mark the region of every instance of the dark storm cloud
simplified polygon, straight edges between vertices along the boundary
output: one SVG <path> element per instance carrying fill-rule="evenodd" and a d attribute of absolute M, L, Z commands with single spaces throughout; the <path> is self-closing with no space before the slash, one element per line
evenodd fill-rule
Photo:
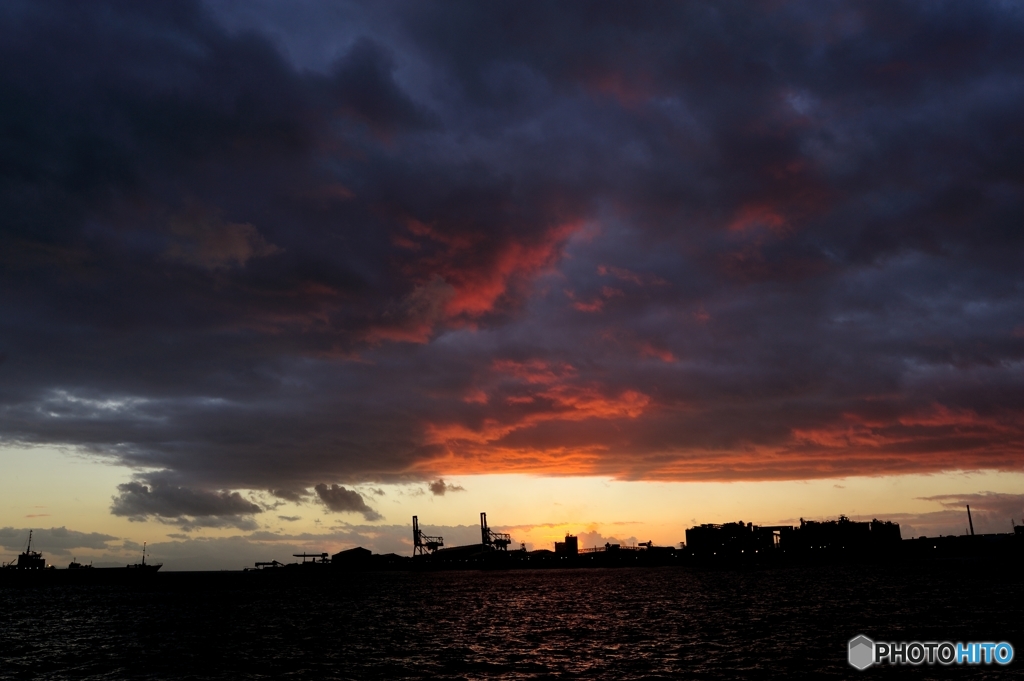
<path fill-rule="evenodd" d="M 0 431 L 7 442 L 71 444 L 172 476 L 175 483 L 137 482 L 114 500 L 117 512 L 199 523 L 255 522 L 220 491 L 251 487 L 293 502 L 317 482 L 425 481 L 464 472 L 598 473 L 630 478 L 763 479 L 973 468 L 1020 469 L 1024 444 L 1024 229 L 1024 18 L 1018 7 L 996 2 L 583 4 L 437 3 L 298 4 L 290 12 L 265 3 L 89 4 L 56 2 L 5 3 L 0 14 L 0 358 Z M 212 504 L 209 514 L 188 509 L 198 499 Z"/>
<path fill-rule="evenodd" d="M 922 500 L 938 502 L 946 509 L 966 510 L 967 505 L 972 507 L 972 514 L 976 517 L 993 517 L 997 519 L 992 523 L 997 526 L 1003 526 L 1009 521 L 1024 523 L 1024 494 L 1015 494 L 984 492 L 969 494 L 951 494 L 923 497 Z"/>
<path fill-rule="evenodd" d="M 396 83 L 393 76 L 395 68 L 394 59 L 388 51 L 367 38 L 361 38 L 351 49 L 332 69 L 331 84 L 337 103 L 341 110 L 362 122 L 387 142 L 400 130 L 428 127 L 432 119 L 431 115 L 407 96 Z"/>
<path fill-rule="evenodd" d="M 32 549 L 44 552 L 51 552 L 64 554 L 73 549 L 109 549 L 108 543 L 119 539 L 113 536 L 94 532 L 88 533 L 68 529 L 63 526 L 57 527 L 32 529 Z M 28 544 L 29 528 L 22 528 L 5 527 L 0 529 L 0 546 L 7 551 L 18 552 L 24 551 Z"/>
<path fill-rule="evenodd" d="M 382 516 L 366 504 L 362 496 L 356 490 L 350 490 L 336 484 L 329 486 L 322 483 L 315 486 L 315 492 L 326 507 L 333 512 L 344 512 L 361 513 L 367 521 L 382 520 Z"/>
<path fill-rule="evenodd" d="M 144 520 L 152 516 L 163 522 L 182 525 L 186 530 L 199 527 L 236 527 L 240 529 L 256 529 L 252 515 L 264 512 L 260 506 L 244 498 L 237 492 L 224 491 L 214 492 L 180 486 L 154 475 L 144 482 L 136 481 L 118 485 L 119 495 L 113 498 L 111 513 L 134 520 Z"/>
<path fill-rule="evenodd" d="M 268 491 L 274 497 L 295 503 L 301 503 L 308 499 L 309 495 L 308 491 L 304 490 L 280 489 L 272 489 Z"/>
<path fill-rule="evenodd" d="M 465 488 L 461 486 L 445 482 L 444 480 L 439 478 L 438 480 L 431 482 L 428 486 L 431 493 L 435 496 L 443 496 L 448 492 L 454 492 L 465 491 Z"/>

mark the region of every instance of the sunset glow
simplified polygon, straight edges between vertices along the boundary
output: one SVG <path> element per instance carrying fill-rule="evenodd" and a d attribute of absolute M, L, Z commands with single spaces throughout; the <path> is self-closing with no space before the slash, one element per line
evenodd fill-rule
<path fill-rule="evenodd" d="M 959 531 L 961 502 L 1001 532 L 1024 517 L 1024 37 L 1021 10 L 1000 3 L 859 5 L 806 3 L 633 5 L 383 3 L 240 3 L 227 0 L 163 5 L 12 3 L 1 12 L 0 136 L 0 542 L 8 560 L 31 528 L 64 529 L 47 552 L 119 560 L 144 540 L 190 567 L 223 566 L 315 547 L 407 552 L 411 515 L 453 540 L 471 542 L 479 511 L 529 546 L 545 547 L 572 531 L 583 541 L 681 542 L 688 524 L 739 519 L 770 523 L 843 514 L 901 521 L 905 535 Z"/>

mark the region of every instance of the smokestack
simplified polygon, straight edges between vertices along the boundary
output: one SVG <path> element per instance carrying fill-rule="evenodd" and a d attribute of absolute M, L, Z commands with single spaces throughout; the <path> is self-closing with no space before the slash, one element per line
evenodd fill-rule
<path fill-rule="evenodd" d="M 974 534 L 973 523 L 971 517 L 970 508 L 967 504 L 968 519 L 969 517 L 970 535 L 974 536 L 975 532 Z"/>

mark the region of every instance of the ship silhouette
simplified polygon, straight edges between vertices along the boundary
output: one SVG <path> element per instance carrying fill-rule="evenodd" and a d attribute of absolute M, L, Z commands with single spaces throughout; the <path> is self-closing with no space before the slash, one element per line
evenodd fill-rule
<path fill-rule="evenodd" d="M 48 565 L 42 553 L 32 549 L 33 530 L 30 530 L 26 549 L 18 555 L 16 560 L 0 565 L 1 582 L 6 584 L 67 583 L 116 583 L 126 580 L 133 580 L 155 574 L 163 567 L 162 563 L 147 563 L 147 545 L 144 541 L 141 562 L 126 565 L 122 567 L 97 567 L 80 563 L 74 557 L 66 569 L 58 569 L 53 565 Z"/>
<path fill-rule="evenodd" d="M 146 564 L 146 541 L 144 543 L 141 563 L 132 564 L 126 565 L 126 569 L 133 570 L 140 572 L 150 572 L 154 573 L 160 570 L 163 564 L 162 563 L 156 564 Z"/>
<path fill-rule="evenodd" d="M 19 555 L 16 562 L 4 563 L 2 569 L 30 570 L 37 570 L 48 569 L 45 560 L 40 551 L 32 551 L 31 547 L 33 530 L 30 530 L 26 550 Z"/>

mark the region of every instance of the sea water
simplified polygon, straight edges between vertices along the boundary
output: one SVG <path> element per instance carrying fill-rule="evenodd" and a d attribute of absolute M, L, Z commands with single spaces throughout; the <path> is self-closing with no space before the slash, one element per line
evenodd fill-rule
<path fill-rule="evenodd" d="M 63 679 L 687 679 L 902 678 L 1020 678 L 1024 667 L 1018 659 L 1007 667 L 873 667 L 861 673 L 847 663 L 847 641 L 861 633 L 875 640 L 1008 641 L 1024 652 L 1024 588 L 1020 566 L 967 561 L 914 565 L 780 568 L 737 571 L 675 568 L 357 574 L 265 579 L 254 573 L 161 573 L 147 584 L 16 587 L 0 588 L 0 678 Z"/>

